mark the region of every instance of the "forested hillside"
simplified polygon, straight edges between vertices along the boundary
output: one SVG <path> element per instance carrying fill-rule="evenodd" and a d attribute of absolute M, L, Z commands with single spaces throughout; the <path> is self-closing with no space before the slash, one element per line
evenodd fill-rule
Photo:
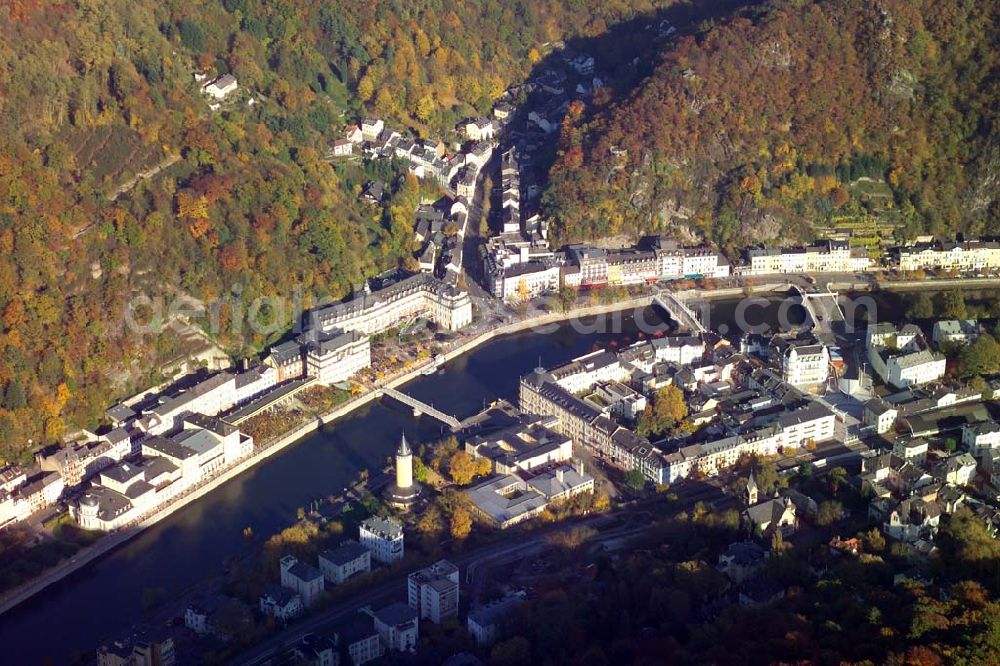
<path fill-rule="evenodd" d="M 549 39 L 602 34 L 608 26 L 666 3 L 655 0 L 491 2 L 421 0 L 362 2 L 283 0 L 71 0 L 15 0 L 0 7 L 0 311 L 0 458 L 13 459 L 77 426 L 94 427 L 110 402 L 154 381 L 160 359 L 183 351 L 171 334 L 137 337 L 123 327 L 124 304 L 138 292 L 153 297 L 184 293 L 206 301 L 238 292 L 244 304 L 261 295 L 290 295 L 298 285 L 308 297 L 344 296 L 362 277 L 394 266 L 409 253 L 409 225 L 420 185 L 383 165 L 331 165 L 324 155 L 346 121 L 371 111 L 427 134 L 450 128 L 459 117 L 487 110 L 495 95 L 527 73 Z M 240 89 L 213 113 L 192 76 L 197 71 L 212 77 L 231 71 Z M 357 202 L 359 184 L 376 175 L 390 178 L 392 197 L 384 209 Z M 224 331 L 219 340 L 235 356 L 253 353 L 274 338 Z"/>
<path fill-rule="evenodd" d="M 909 239 L 918 232 L 1000 234 L 1000 137 L 998 133 L 998 2 L 961 0 L 800 0 L 771 2 L 685 36 L 663 53 L 655 72 L 628 97 L 577 109 L 568 116 L 546 198 L 548 211 L 557 218 L 559 240 L 593 238 L 619 232 L 674 230 L 735 248 L 751 242 L 809 240 L 817 225 L 880 224 Z"/>

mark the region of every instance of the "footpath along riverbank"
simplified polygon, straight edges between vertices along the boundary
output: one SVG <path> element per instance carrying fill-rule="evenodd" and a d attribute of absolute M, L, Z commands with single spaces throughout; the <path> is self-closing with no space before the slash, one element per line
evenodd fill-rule
<path fill-rule="evenodd" d="M 423 365 L 393 377 L 386 379 L 328 412 L 295 428 L 267 445 L 256 450 L 252 456 L 238 463 L 140 520 L 134 525 L 103 537 L 92 545 L 80 550 L 71 558 L 60 563 L 33 579 L 3 594 L 0 598 L 0 616 L 40 592 L 140 535 L 145 530 L 246 472 L 261 462 L 299 441 L 304 437 L 366 405 L 377 398 L 380 390 L 386 388 L 398 388 L 421 375 Z M 445 362 L 453 360 L 499 337 L 566 321 L 570 319 L 595 316 L 649 306 L 651 298 L 649 294 L 613 303 L 579 307 L 567 312 L 542 313 L 489 330 L 467 340 L 462 341 L 453 348 L 442 353 Z"/>

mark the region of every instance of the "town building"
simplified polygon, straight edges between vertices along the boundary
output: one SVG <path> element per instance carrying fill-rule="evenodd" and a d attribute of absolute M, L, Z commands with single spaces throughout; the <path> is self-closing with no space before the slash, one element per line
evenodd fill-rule
<path fill-rule="evenodd" d="M 347 540 L 334 549 L 321 552 L 318 557 L 318 566 L 327 582 L 334 584 L 340 584 L 357 574 L 370 572 L 370 551 L 359 543 L 352 540 Z"/>
<path fill-rule="evenodd" d="M 320 598 L 324 589 L 324 576 L 322 572 L 308 564 L 300 561 L 292 555 L 286 555 L 280 559 L 280 577 L 282 586 L 301 595 L 303 607 L 309 608 Z"/>
<path fill-rule="evenodd" d="M 502 597 L 470 611 L 467 617 L 467 627 L 469 632 L 478 644 L 482 646 L 487 646 L 492 644 L 502 637 L 505 623 L 509 620 L 512 611 L 524 601 L 525 596 L 524 592 L 514 592 Z"/>
<path fill-rule="evenodd" d="M 330 385 L 349 379 L 361 370 L 371 366 L 370 340 L 369 336 L 356 331 L 344 332 L 337 329 L 325 331 L 311 331 L 299 337 L 305 352 L 307 376 L 315 377 L 319 384 Z"/>
<path fill-rule="evenodd" d="M 459 568 L 447 560 L 440 560 L 435 563 L 408 576 L 408 606 L 418 612 L 420 619 L 427 619 L 436 624 L 441 624 L 443 620 L 456 615 L 458 611 L 460 588 Z"/>
<path fill-rule="evenodd" d="M 966 451 L 976 458 L 980 457 L 988 451 L 1000 449 L 1000 424 L 993 421 L 986 421 L 964 426 L 962 430 L 962 444 Z"/>
<path fill-rule="evenodd" d="M 374 612 L 374 626 L 386 651 L 409 651 L 414 649 L 419 635 L 419 618 L 416 610 L 404 603 L 398 602 Z"/>
<path fill-rule="evenodd" d="M 823 343 L 801 344 L 792 342 L 784 346 L 781 357 L 782 380 L 793 386 L 806 389 L 820 387 L 829 379 L 830 357 L 827 347 Z"/>
<path fill-rule="evenodd" d="M 332 150 L 334 157 L 341 157 L 350 156 L 353 152 L 353 144 L 350 140 L 345 138 L 336 140 L 332 145 Z"/>
<path fill-rule="evenodd" d="M 946 362 L 944 355 L 931 351 L 919 328 L 911 324 L 898 329 L 890 323 L 871 324 L 866 334 L 866 343 L 869 361 L 875 371 L 884 382 L 897 388 L 902 388 L 923 385 L 941 378 L 945 374 Z"/>
<path fill-rule="evenodd" d="M 818 240 L 811 245 L 804 247 L 772 248 L 752 248 L 746 251 L 747 264 L 739 270 L 744 275 L 759 275 L 797 273 L 844 273 L 863 272 L 870 269 L 871 261 L 866 252 L 861 248 L 852 249 L 848 240 Z"/>
<path fill-rule="evenodd" d="M 97 666 L 173 666 L 178 663 L 174 639 L 167 630 L 156 630 L 152 632 L 142 631 L 134 633 L 126 638 L 101 645 L 97 650 Z"/>
<path fill-rule="evenodd" d="M 338 626 L 336 630 L 338 646 L 342 647 L 346 652 L 352 666 L 359 666 L 382 657 L 385 653 L 379 633 L 375 628 L 372 617 L 360 616 L 342 625 Z"/>
<path fill-rule="evenodd" d="M 763 570 L 768 558 L 768 551 L 753 541 L 743 541 L 731 544 L 719 557 L 717 569 L 724 574 L 736 585 L 740 585 L 758 576 Z"/>
<path fill-rule="evenodd" d="M 865 403 L 863 418 L 865 424 L 873 428 L 877 434 L 883 434 L 891 430 L 899 414 L 899 409 L 878 397 L 874 397 Z"/>
<path fill-rule="evenodd" d="M 301 614 L 304 609 L 301 596 L 293 590 L 279 585 L 271 585 L 265 589 L 259 600 L 259 607 L 262 614 L 286 622 Z"/>
<path fill-rule="evenodd" d="M 932 338 L 935 344 L 939 346 L 943 343 L 962 344 L 970 344 L 981 334 L 977 320 L 968 319 L 963 320 L 941 320 L 934 323 L 932 334 Z"/>
<path fill-rule="evenodd" d="M 935 241 L 893 248 L 888 255 L 900 271 L 915 271 L 927 269 L 939 269 L 969 272 L 1000 268 L 1000 243 L 990 240 L 969 240 L 958 242 L 949 242 Z"/>
<path fill-rule="evenodd" d="M 528 487 L 545 497 L 548 501 L 565 500 L 580 494 L 594 491 L 595 483 L 594 478 L 585 472 L 582 462 L 577 461 L 572 465 L 566 464 L 560 465 L 549 471 L 543 472 L 531 478 L 527 482 Z"/>
<path fill-rule="evenodd" d="M 549 502 L 540 492 L 530 489 L 524 480 L 514 475 L 504 475 L 492 478 L 466 490 L 465 493 L 471 502 L 477 518 L 494 527 L 504 529 L 538 516 L 543 512 Z"/>
<path fill-rule="evenodd" d="M 232 425 L 216 417 L 190 413 L 182 421 L 183 429 L 168 437 L 158 436 L 149 437 L 141 441 L 141 457 L 133 461 L 124 461 L 101 470 L 94 478 L 90 488 L 69 508 L 79 524 L 86 529 L 111 530 L 141 518 L 190 487 L 249 456 L 253 449 L 253 440 Z"/>
<path fill-rule="evenodd" d="M 339 666 L 340 660 L 340 655 L 335 635 L 334 637 L 310 633 L 305 635 L 294 648 L 294 654 L 299 663 L 310 666 Z"/>
<path fill-rule="evenodd" d="M 518 416 L 515 423 L 496 431 L 473 435 L 464 442 L 465 451 L 475 458 L 487 457 L 493 462 L 493 472 L 500 475 L 513 474 L 520 470 L 529 471 L 571 459 L 573 454 L 572 440 L 554 430 L 556 417 L 525 414 Z"/>
<path fill-rule="evenodd" d="M 472 322 L 472 304 L 467 291 L 452 286 L 428 274 L 417 274 L 374 292 L 363 294 L 347 302 L 314 309 L 310 314 L 310 328 L 327 332 L 332 330 L 355 331 L 368 335 L 373 335 L 393 327 L 403 320 L 417 316 L 425 316 L 446 330 L 457 330 Z"/>
<path fill-rule="evenodd" d="M 359 538 L 361 545 L 369 550 L 373 559 L 384 564 L 389 564 L 402 558 L 404 554 L 404 536 L 402 526 L 396 519 L 373 516 L 362 522 L 359 527 Z"/>

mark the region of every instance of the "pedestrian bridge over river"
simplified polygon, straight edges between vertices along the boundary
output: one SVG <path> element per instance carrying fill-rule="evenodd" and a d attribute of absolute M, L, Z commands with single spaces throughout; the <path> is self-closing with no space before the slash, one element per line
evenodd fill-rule
<path fill-rule="evenodd" d="M 698 334 L 706 332 L 707 328 L 685 302 L 672 293 L 664 291 L 658 294 L 653 297 L 653 303 L 666 311 L 675 322 L 691 331 L 692 334 Z"/>
<path fill-rule="evenodd" d="M 444 423 L 454 430 L 458 430 L 462 424 L 456 417 L 445 413 L 433 407 L 433 406 L 392 388 L 382 388 L 377 390 L 376 397 L 387 395 L 413 408 L 415 415 L 426 415 Z"/>

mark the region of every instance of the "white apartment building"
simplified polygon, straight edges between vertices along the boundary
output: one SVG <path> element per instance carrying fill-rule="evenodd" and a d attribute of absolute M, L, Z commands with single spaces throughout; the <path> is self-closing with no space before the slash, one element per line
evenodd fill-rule
<path fill-rule="evenodd" d="M 149 435 L 161 435 L 181 427 L 184 417 L 194 413 L 215 415 L 230 408 L 237 404 L 236 376 L 231 372 L 223 371 L 211 376 L 192 387 L 171 397 L 161 398 L 160 403 L 139 419 L 139 424 Z"/>
<path fill-rule="evenodd" d="M 359 527 L 359 540 L 362 546 L 369 550 L 373 559 L 384 564 L 389 564 L 402 558 L 404 554 L 404 535 L 402 526 L 396 519 L 373 516 L 362 522 Z"/>
<path fill-rule="evenodd" d="M 891 255 L 901 271 L 912 271 L 924 269 L 936 269 L 968 271 L 992 269 L 1000 267 L 1000 243 L 993 241 L 972 240 L 963 242 L 935 242 L 919 244 L 913 246 L 893 248 Z"/>
<path fill-rule="evenodd" d="M 279 374 L 277 368 L 270 365 L 263 364 L 236 375 L 234 382 L 234 404 L 243 404 L 261 395 L 266 392 L 277 384 Z"/>
<path fill-rule="evenodd" d="M 769 425 L 737 435 L 731 435 L 715 441 L 687 446 L 664 456 L 665 464 L 662 482 L 670 483 L 685 478 L 696 471 L 707 476 L 717 475 L 720 470 L 732 467 L 744 453 L 762 456 L 775 455 L 785 448 L 800 448 L 810 442 L 819 443 L 833 438 L 836 419 L 835 414 L 816 402 L 809 402 L 806 406 L 782 414 Z"/>
<path fill-rule="evenodd" d="M 318 569 L 300 561 L 292 555 L 284 555 L 280 561 L 280 574 L 281 586 L 291 590 L 300 595 L 304 607 L 309 608 L 319 599 L 324 590 L 324 576 Z"/>
<path fill-rule="evenodd" d="M 898 416 L 899 412 L 898 408 L 886 402 L 880 398 L 876 397 L 868 401 L 864 407 L 864 414 L 863 418 L 866 425 L 872 426 L 877 434 L 882 434 L 890 431 Z"/>
<path fill-rule="evenodd" d="M 698 277 L 721 278 L 728 277 L 731 271 L 731 267 L 727 259 L 720 253 L 710 248 L 704 247 L 696 248 L 683 248 L 683 255 L 682 274 L 686 277 Z"/>
<path fill-rule="evenodd" d="M 404 603 L 398 602 L 374 612 L 374 626 L 385 649 L 391 651 L 409 651 L 415 647 L 419 634 L 419 619 L 416 610 Z"/>
<path fill-rule="evenodd" d="M 460 125 L 460 129 L 470 141 L 481 141 L 493 138 L 495 130 L 493 123 L 489 118 L 482 118 L 469 119 L 465 121 Z"/>
<path fill-rule="evenodd" d="M 334 549 L 324 551 L 318 555 L 318 565 L 326 580 L 332 584 L 340 584 L 357 574 L 370 571 L 370 563 L 371 555 L 369 550 L 354 540 L 347 540 Z"/>
<path fill-rule="evenodd" d="M 375 630 L 373 619 L 363 614 L 359 615 L 346 624 L 338 626 L 336 630 L 338 644 L 346 650 L 351 666 L 361 666 L 380 657 L 385 653 L 379 633 Z"/>
<path fill-rule="evenodd" d="M 385 128 L 384 120 L 375 118 L 363 118 L 361 125 L 362 140 L 366 142 L 372 142 L 376 141 Z"/>
<path fill-rule="evenodd" d="M 836 240 L 821 240 L 805 247 L 777 248 L 753 248 L 747 251 L 748 264 L 742 271 L 744 275 L 757 275 L 795 273 L 842 273 L 867 271 L 872 262 L 864 251 L 851 249 L 848 241 Z"/>
<path fill-rule="evenodd" d="M 456 615 L 458 610 L 460 589 L 459 568 L 447 560 L 440 560 L 435 563 L 408 576 L 408 606 L 418 612 L 419 619 L 427 619 L 436 624 L 441 624 L 443 620 Z"/>
<path fill-rule="evenodd" d="M 935 343 L 939 345 L 943 343 L 971 344 L 980 334 L 977 320 L 967 319 L 965 320 L 944 320 L 935 322 L 933 327 L 932 338 Z"/>
<path fill-rule="evenodd" d="M 414 316 L 426 316 L 443 328 L 456 331 L 472 322 L 472 304 L 468 292 L 452 286 L 428 274 L 420 273 L 385 288 L 344 303 L 317 309 L 310 313 L 311 328 L 328 332 L 336 328 L 346 331 L 357 331 L 370 336 L 393 327 L 401 321 Z"/>
<path fill-rule="evenodd" d="M 963 428 L 962 435 L 963 447 L 972 455 L 977 458 L 981 457 L 985 452 L 1000 448 L 1000 424 L 992 421 L 967 425 Z"/>
<path fill-rule="evenodd" d="M 888 383 L 896 387 L 902 388 L 926 384 L 937 380 L 944 376 L 946 369 L 946 358 L 942 355 L 927 350 L 923 350 L 915 353 L 889 357 L 885 364 L 886 371 L 883 379 Z M 873 365 L 878 371 L 878 365 Z"/>
<path fill-rule="evenodd" d="M 318 339 L 306 344 L 306 371 L 308 376 L 317 378 L 318 382 L 325 385 L 331 385 L 349 379 L 361 370 L 371 365 L 370 338 L 366 335 L 355 331 L 343 332 L 333 329 L 332 331 L 317 334 Z"/>
<path fill-rule="evenodd" d="M 930 351 L 919 328 L 914 325 L 909 324 L 897 330 L 893 324 L 884 324 L 870 325 L 866 333 L 868 358 L 874 370 L 886 383 L 898 388 L 922 385 L 944 377 L 946 366 L 946 358 L 941 354 Z"/>
<path fill-rule="evenodd" d="M 782 377 L 784 381 L 798 388 L 819 386 L 826 382 L 829 376 L 830 358 L 827 347 L 822 344 L 813 344 L 811 345 L 790 345 L 786 350 L 782 359 Z"/>
<path fill-rule="evenodd" d="M 497 286 L 494 290 L 496 296 L 507 302 L 518 302 L 528 300 L 545 293 L 557 291 L 560 285 L 561 266 L 549 261 L 530 261 L 513 265 L 499 272 Z"/>
<path fill-rule="evenodd" d="M 928 441 L 919 438 L 917 439 L 901 439 L 896 441 L 893 446 L 893 454 L 906 461 L 915 465 L 922 466 L 926 461 L 928 450 Z"/>
<path fill-rule="evenodd" d="M 61 497 L 66 485 L 59 473 L 51 471 L 43 471 L 28 473 L 15 466 L 8 466 L 0 470 L 0 521 L 0 527 L 10 523 L 26 519 L 33 513 L 55 503 Z"/>

